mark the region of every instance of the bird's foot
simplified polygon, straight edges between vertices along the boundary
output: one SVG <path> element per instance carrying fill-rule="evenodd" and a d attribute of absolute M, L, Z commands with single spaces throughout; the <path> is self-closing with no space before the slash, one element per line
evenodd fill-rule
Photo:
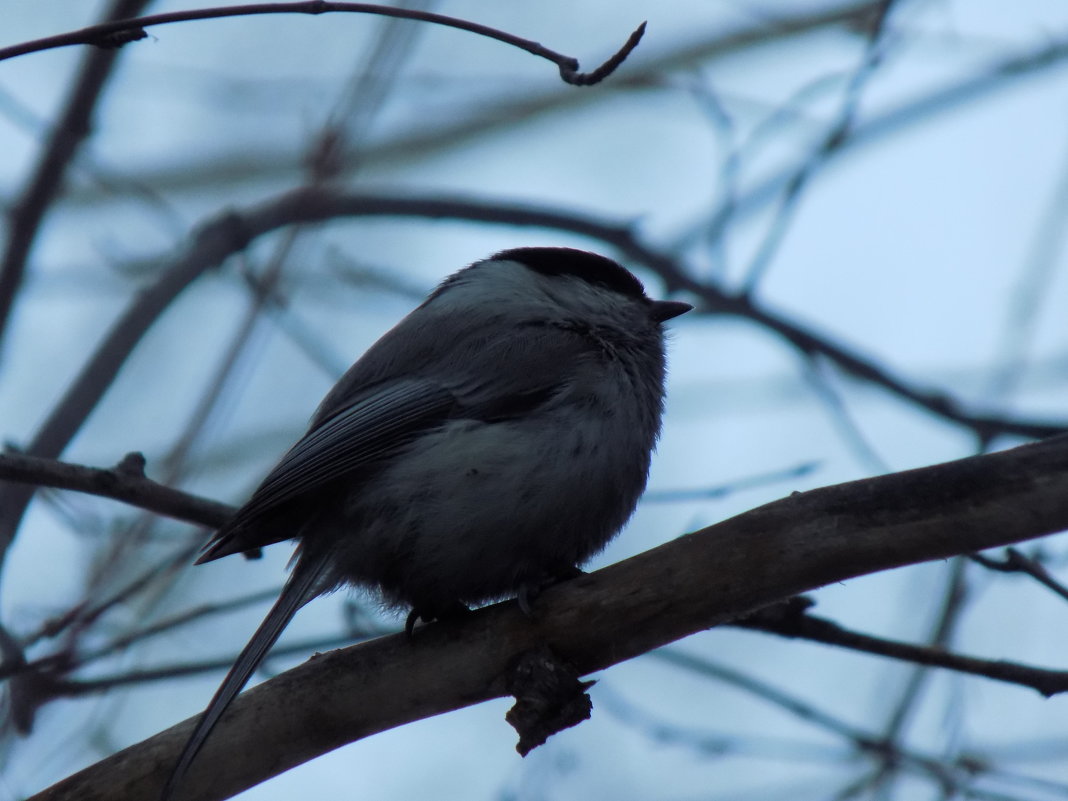
<path fill-rule="evenodd" d="M 517 601 L 521 611 L 528 619 L 533 617 L 533 603 L 545 589 L 560 583 L 585 575 L 584 571 L 575 566 L 570 567 L 542 579 L 533 581 L 525 581 L 520 584 L 517 595 Z"/>

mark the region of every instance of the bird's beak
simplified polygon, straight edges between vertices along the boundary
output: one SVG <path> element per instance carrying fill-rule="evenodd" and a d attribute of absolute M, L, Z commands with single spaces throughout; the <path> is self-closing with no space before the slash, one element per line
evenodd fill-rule
<path fill-rule="evenodd" d="M 659 323 L 666 321 L 692 310 L 693 306 L 687 303 L 676 301 L 653 301 L 651 306 L 650 315 L 652 319 Z"/>

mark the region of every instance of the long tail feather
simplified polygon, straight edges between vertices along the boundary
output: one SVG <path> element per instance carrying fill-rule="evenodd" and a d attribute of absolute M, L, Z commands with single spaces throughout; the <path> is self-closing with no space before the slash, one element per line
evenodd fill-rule
<path fill-rule="evenodd" d="M 198 753 L 229 705 L 239 693 L 297 611 L 321 592 L 319 581 L 329 560 L 324 554 L 310 559 L 305 555 L 298 562 L 275 604 L 238 657 L 203 713 L 185 746 L 162 792 L 161 801 L 170 801 Z"/>

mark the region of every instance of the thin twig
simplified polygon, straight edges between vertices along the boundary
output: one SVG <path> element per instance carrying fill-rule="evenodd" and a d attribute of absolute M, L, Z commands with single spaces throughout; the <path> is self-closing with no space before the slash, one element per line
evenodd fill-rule
<path fill-rule="evenodd" d="M 120 686 L 129 686 L 225 670 L 232 667 L 235 657 L 231 654 L 220 658 L 160 666 L 155 668 L 135 669 L 110 675 L 104 675 L 83 679 L 53 678 L 48 682 L 54 691 L 53 697 L 78 697 L 104 692 Z M 353 632 L 346 635 L 312 639 L 289 643 L 272 648 L 270 652 L 270 658 L 293 656 L 307 657 L 314 654 L 349 646 L 377 637 L 397 633 L 397 629 L 374 628 L 363 632 Z"/>
<path fill-rule="evenodd" d="M 1017 572 L 1031 576 L 1062 598 L 1068 601 L 1068 587 L 1055 579 L 1041 563 L 1025 555 L 1017 549 L 1011 547 L 1006 549 L 1006 555 L 1003 561 L 994 560 L 979 554 L 970 554 L 969 559 L 991 570 L 1009 573 Z"/>
<path fill-rule="evenodd" d="M 672 503 L 723 498 L 740 491 L 774 484 L 809 476 L 819 468 L 820 461 L 808 461 L 783 469 L 749 476 L 715 486 L 691 489 L 659 490 L 651 490 L 642 495 L 642 503 Z"/>
<path fill-rule="evenodd" d="M 846 446 L 853 454 L 862 467 L 871 474 L 892 473 L 892 469 L 865 435 L 833 381 L 838 375 L 828 370 L 830 366 L 825 358 L 815 354 L 804 354 L 803 367 L 803 376 L 825 408 L 831 423 Z"/>
<path fill-rule="evenodd" d="M 764 681 L 724 665 L 671 648 L 663 648 L 652 652 L 649 656 L 674 665 L 730 684 L 765 700 L 818 727 L 848 740 L 858 749 L 880 759 L 905 763 L 923 771 L 941 784 L 959 785 L 960 780 L 955 777 L 952 767 L 935 758 L 908 751 L 893 743 L 884 740 L 853 725 L 810 703 Z"/>
<path fill-rule="evenodd" d="M 960 621 L 960 615 L 967 598 L 967 588 L 965 582 L 965 572 L 966 560 L 958 558 L 953 561 L 947 576 L 940 609 L 925 646 L 933 653 L 946 650 Z M 910 717 L 916 708 L 929 675 L 928 665 L 923 662 L 915 662 L 905 686 L 886 725 L 885 739 L 895 741 L 900 738 Z"/>
<path fill-rule="evenodd" d="M 847 629 L 830 620 L 808 614 L 806 610 L 811 604 L 806 599 L 794 598 L 787 602 L 770 607 L 746 618 L 734 621 L 729 625 L 772 633 L 783 637 L 804 639 L 921 665 L 946 669 L 1030 688 L 1047 697 L 1068 691 L 1068 671 L 1049 670 L 1002 660 L 990 660 L 960 655 L 938 647 L 917 645 L 876 637 Z"/>
<path fill-rule="evenodd" d="M 97 468 L 26 455 L 7 453 L 0 455 L 0 480 L 72 490 L 114 499 L 148 511 L 211 528 L 217 528 L 233 514 L 233 507 L 159 484 L 144 475 L 121 467 L 111 468 Z"/>
<path fill-rule="evenodd" d="M 997 60 L 978 72 L 946 87 L 939 87 L 917 98 L 909 98 L 879 114 L 869 117 L 865 123 L 852 129 L 849 136 L 822 155 L 825 160 L 841 158 L 859 148 L 876 144 L 920 122 L 929 123 L 934 119 L 958 112 L 962 106 L 975 101 L 988 99 L 995 94 L 1016 87 L 1020 81 L 1033 79 L 1036 74 L 1060 67 L 1068 57 L 1068 38 L 1052 39 L 1039 49 L 1032 47 L 1023 52 Z M 784 169 L 770 176 L 751 190 L 738 197 L 734 213 L 735 219 L 751 216 L 780 197 L 796 173 L 796 167 Z"/>
<path fill-rule="evenodd" d="M 743 290 L 748 294 L 754 292 L 782 242 L 799 206 L 803 192 L 813 176 L 822 168 L 831 154 L 845 143 L 855 127 L 857 112 L 866 86 L 875 74 L 884 56 L 882 49 L 886 25 L 894 5 L 894 0 L 884 0 L 879 4 L 869 25 L 868 43 L 861 61 L 848 81 L 842 102 L 835 119 L 811 153 L 787 180 L 769 229 L 746 271 Z"/>
<path fill-rule="evenodd" d="M 146 37 L 144 28 L 172 23 L 232 17 L 272 14 L 302 14 L 315 15 L 334 12 L 361 13 L 414 20 L 468 31 L 518 48 L 557 64 L 563 81 L 578 86 L 592 85 L 609 76 L 626 58 L 642 38 L 646 24 L 639 25 L 620 49 L 599 67 L 588 73 L 579 72 L 579 60 L 556 52 L 536 42 L 484 25 L 458 18 L 430 12 L 364 3 L 310 0 L 306 2 L 262 3 L 171 12 L 94 25 L 79 30 L 26 42 L 0 49 L 0 61 L 35 52 L 75 45 L 93 45 L 99 47 L 114 48 Z"/>
<path fill-rule="evenodd" d="M 275 587 L 270 589 L 220 603 L 204 604 L 119 636 L 100 646 L 73 654 L 68 651 L 56 654 L 51 654 L 26 662 L 3 662 L 0 666 L 0 679 L 32 671 L 49 672 L 67 674 L 92 662 L 115 654 L 133 645 L 206 617 L 221 614 L 278 597 L 281 587 Z"/>

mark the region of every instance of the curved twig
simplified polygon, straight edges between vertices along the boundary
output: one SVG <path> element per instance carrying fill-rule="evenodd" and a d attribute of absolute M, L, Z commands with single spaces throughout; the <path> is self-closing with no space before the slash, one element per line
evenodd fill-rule
<path fill-rule="evenodd" d="M 635 30 L 621 48 L 601 66 L 588 73 L 579 72 L 579 63 L 577 59 L 556 52 L 536 42 L 484 25 L 437 13 L 356 2 L 327 2 L 323 0 L 308 0 L 304 2 L 261 3 L 164 13 L 89 26 L 78 30 L 26 42 L 0 49 L 0 61 L 26 54 L 75 45 L 90 45 L 106 48 L 115 48 L 146 37 L 145 28 L 164 24 L 229 17 L 291 13 L 315 15 L 334 12 L 360 13 L 414 20 L 464 30 L 505 43 L 552 62 L 558 66 L 563 81 L 578 86 L 592 85 L 606 78 L 625 60 L 641 39 L 645 29 L 644 22 Z"/>

